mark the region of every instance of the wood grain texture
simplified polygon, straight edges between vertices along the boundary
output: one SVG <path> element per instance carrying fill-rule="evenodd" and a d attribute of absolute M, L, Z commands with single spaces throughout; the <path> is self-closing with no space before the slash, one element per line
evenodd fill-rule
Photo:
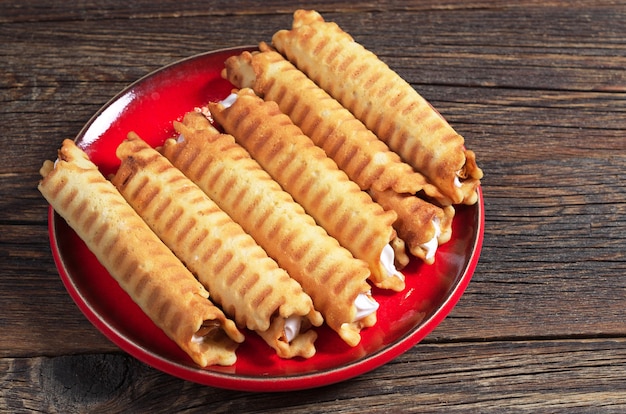
<path fill-rule="evenodd" d="M 0 376 L 0 412 L 162 412 L 280 412 L 436 412 L 623 412 L 626 407 L 626 324 L 624 316 L 626 281 L 626 9 L 621 2 L 504 1 L 342 2 L 319 1 L 306 4 L 343 26 L 359 41 L 382 57 L 417 89 L 463 134 L 485 172 L 483 183 L 486 217 L 484 246 L 476 272 L 464 296 L 447 319 L 421 343 L 391 363 L 355 379 L 319 389 L 285 394 L 240 393 L 200 386 L 161 373 L 122 353 L 87 321 L 64 289 L 50 253 L 47 229 L 47 204 L 36 189 L 42 160 L 53 158 L 63 138 L 73 138 L 92 115 L 122 88 L 163 65 L 205 51 L 269 40 L 276 30 L 290 26 L 294 5 L 282 0 L 233 2 L 85 1 L 75 6 L 58 1 L 33 0 L 0 4 L 0 161 Z"/>
<path fill-rule="evenodd" d="M 13 412 L 38 411 L 52 413 L 104 412 L 204 412 L 221 413 L 244 412 L 278 412 L 301 413 L 355 412 L 365 408 L 372 413 L 405 412 L 525 412 L 597 410 L 604 412 L 618 412 L 626 407 L 626 385 L 623 381 L 626 347 L 623 340 L 599 340 L 521 341 L 419 345 L 394 361 L 353 380 L 316 389 L 289 393 L 249 393 L 224 390 L 182 381 L 157 371 L 124 354 L 100 354 L 20 359 L 7 358 L 0 362 L 2 383 L 14 386 L 0 390 L 0 404 Z"/>

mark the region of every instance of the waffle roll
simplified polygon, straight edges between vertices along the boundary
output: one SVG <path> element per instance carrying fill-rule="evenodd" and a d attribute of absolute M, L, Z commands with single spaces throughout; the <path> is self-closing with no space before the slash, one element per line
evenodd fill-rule
<path fill-rule="evenodd" d="M 433 264 L 438 246 L 449 241 L 452 234 L 452 223 L 455 211 L 453 206 L 440 207 L 411 194 L 404 193 L 400 194 L 389 189 L 384 191 L 369 190 L 373 199 L 386 209 L 391 209 L 397 213 L 398 217 L 394 225 L 400 239 L 404 241 L 410 253 L 414 256 L 421 259 L 428 264 Z"/>
<path fill-rule="evenodd" d="M 405 163 L 358 119 L 281 55 L 266 44 L 260 43 L 260 52 L 245 52 L 227 59 L 222 75 L 238 88 L 252 88 L 256 94 L 267 100 L 276 102 L 280 108 L 315 144 L 323 149 L 351 179 L 364 190 L 384 191 L 390 189 L 399 193 L 417 193 L 422 191 L 431 198 L 444 197 L 433 184 L 428 183 L 423 175 L 414 171 L 412 167 Z"/>
<path fill-rule="evenodd" d="M 63 217 L 111 275 L 150 319 L 200 366 L 216 365 L 233 365 L 236 360 L 235 349 L 245 338 L 232 321 L 208 299 L 209 294 L 174 254 L 170 251 L 97 168 L 74 142 L 66 139 L 63 143 L 56 162 L 46 160 L 40 170 L 42 178 L 37 188 L 59 215 Z"/>
<path fill-rule="evenodd" d="M 243 227 L 289 275 L 300 283 L 304 290 L 312 298 L 315 308 L 321 312 L 327 325 L 336 332 L 348 345 L 355 346 L 360 342 L 360 331 L 375 324 L 378 304 L 371 296 L 371 289 L 368 283 L 369 269 L 364 262 L 356 259 L 311 218 L 261 167 L 230 135 L 219 133 L 201 113 L 193 112 L 186 115 L 182 123 L 174 122 L 175 128 L 180 135 L 178 140 L 168 139 L 160 151 L 193 181 L 231 217 Z"/>
<path fill-rule="evenodd" d="M 130 133 L 128 137 L 117 149 L 117 155 L 122 162 L 117 172 L 111 181 L 130 204 L 174 253 L 179 257 L 206 288 L 215 302 L 240 326 L 257 332 L 283 358 L 303 357 L 308 358 L 315 354 L 314 342 L 317 336 L 311 325 L 322 325 L 322 316 L 314 310 L 312 300 L 292 278 L 270 258 L 260 246 L 195 184 L 156 150 L 151 147 L 134 133 Z M 303 329 L 292 329 L 286 326 L 292 324 Z"/>
<path fill-rule="evenodd" d="M 316 221 L 322 227 L 357 258 L 366 262 L 370 266 L 372 284 L 380 288 L 401 291 L 405 286 L 403 275 L 393 267 L 393 258 L 386 258 L 387 253 L 393 257 L 393 251 L 389 244 L 397 235 L 392 225 L 397 216 L 394 211 L 386 211 L 355 183 L 318 147 L 281 111 L 275 102 L 262 100 L 251 89 L 245 88 L 229 97 L 227 101 L 209 104 L 209 109 L 213 118 L 247 150 L 250 154 Z"/>
<path fill-rule="evenodd" d="M 292 30 L 279 30 L 272 38 L 272 45 L 310 78 L 348 109 L 406 162 L 421 173 L 453 203 L 475 204 L 478 199 L 476 188 L 480 183 L 483 173 L 476 163 L 475 154 L 464 147 L 464 140 L 424 98 L 374 54 L 367 50 L 333 22 L 325 22 L 321 15 L 314 11 L 299 10 L 294 13 Z"/>

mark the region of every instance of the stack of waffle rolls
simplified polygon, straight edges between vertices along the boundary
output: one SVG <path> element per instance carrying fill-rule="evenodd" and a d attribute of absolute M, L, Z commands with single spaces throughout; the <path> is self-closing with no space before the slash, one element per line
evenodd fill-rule
<path fill-rule="evenodd" d="M 236 362 L 235 348 L 244 340 L 244 336 L 230 319 L 208 299 L 209 294 L 193 275 L 153 232 L 135 211 L 89 159 L 87 155 L 70 140 L 64 140 L 56 162 L 45 161 L 40 171 L 43 178 L 37 187 L 50 204 L 67 222 L 112 276 L 151 320 L 200 366 L 215 365 L 231 365 Z"/>
<path fill-rule="evenodd" d="M 111 180 L 124 197 L 168 247 L 183 261 L 210 293 L 212 298 L 221 305 L 225 312 L 233 317 L 237 325 L 257 332 L 283 358 L 303 357 L 308 358 L 315 354 L 316 331 L 304 329 L 312 325 L 321 326 L 323 318 L 314 308 L 310 297 L 304 293 L 300 285 L 278 266 L 254 240 L 210 199 L 204 192 L 164 157 L 132 132 L 116 151 L 122 162 L 116 174 Z M 286 337 L 285 322 L 291 318 L 295 318 L 296 327 L 300 326 L 299 333 L 292 338 Z"/>
<path fill-rule="evenodd" d="M 225 211 L 237 222 L 295 279 L 311 297 L 315 306 L 323 315 L 326 323 L 347 343 L 354 346 L 360 342 L 360 329 L 374 325 L 377 313 L 373 312 L 363 318 L 358 316 L 358 298 L 370 300 L 376 308 L 376 303 L 370 295 L 371 287 L 367 282 L 370 272 L 365 262 L 356 259 L 309 216 L 300 205 L 294 201 L 291 195 L 284 191 L 232 136 L 218 132 L 202 114 L 193 112 L 186 115 L 182 123 L 175 123 L 175 128 L 181 136 L 178 140 L 168 139 L 161 150 L 167 158 L 210 196 Z"/>
<path fill-rule="evenodd" d="M 226 60 L 223 76 L 239 88 L 252 88 L 256 94 L 268 101 L 272 101 L 318 146 L 363 190 L 368 191 L 371 197 L 388 211 L 394 211 L 398 216 L 393 225 L 401 239 L 406 242 L 411 253 L 429 263 L 434 262 L 434 256 L 423 247 L 437 234 L 437 244 L 443 244 L 451 238 L 451 226 L 454 210 L 452 206 L 439 207 L 414 195 L 421 191 L 428 197 L 445 205 L 447 200 L 436 187 L 428 182 L 425 177 L 404 162 L 380 140 L 358 119 L 281 55 L 262 42 L 259 52 L 246 52 Z M 440 224 L 438 230 L 434 223 Z"/>
<path fill-rule="evenodd" d="M 383 191 L 390 188 L 399 193 L 416 193 L 423 190 L 432 197 L 441 197 L 436 187 L 426 181 L 424 176 L 414 170 L 404 162 L 344 107 L 281 55 L 262 41 L 257 52 L 245 52 L 226 60 L 223 76 L 238 88 L 251 88 L 258 95 L 266 100 L 276 102 L 282 111 L 291 118 L 294 123 L 335 161 L 362 190 L 374 189 L 378 191 Z"/>
<path fill-rule="evenodd" d="M 432 182 L 451 204 L 475 204 L 478 198 L 476 190 L 483 173 L 476 163 L 475 154 L 464 147 L 464 140 L 420 94 L 373 53 L 367 50 L 334 22 L 327 22 L 315 11 L 299 10 L 294 13 L 293 29 L 277 31 L 272 38 L 272 45 L 291 62 L 322 88 L 348 109 L 406 162 Z"/>
<path fill-rule="evenodd" d="M 398 218 L 394 211 L 384 209 L 376 203 L 351 180 L 322 149 L 316 146 L 279 108 L 275 102 L 262 100 L 252 90 L 245 88 L 230 96 L 230 103 L 209 103 L 209 109 L 214 119 L 243 146 L 258 163 L 333 237 L 356 257 L 368 263 L 371 274 L 370 279 L 375 286 L 401 291 L 405 285 L 402 275 L 394 269 L 390 271 L 384 267 L 381 258 L 383 251 L 396 236 L 393 223 Z"/>

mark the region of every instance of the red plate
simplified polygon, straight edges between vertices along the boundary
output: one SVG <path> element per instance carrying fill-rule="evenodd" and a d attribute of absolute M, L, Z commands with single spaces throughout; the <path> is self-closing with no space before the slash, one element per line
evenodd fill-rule
<path fill-rule="evenodd" d="M 172 375 L 202 384 L 231 389 L 255 391 L 282 391 L 317 387 L 345 380 L 369 371 L 391 360 L 417 344 L 446 317 L 460 298 L 469 282 L 478 261 L 483 239 L 484 211 L 482 192 L 479 188 L 479 202 L 472 206 L 459 206 L 453 224 L 453 240 L 439 247 L 434 265 L 425 265 L 415 258 L 403 272 L 407 280 L 405 292 L 391 293 L 375 289 L 373 293 L 380 305 L 377 325 L 362 332 L 362 342 L 351 349 L 330 329 L 322 327 L 316 342 L 317 354 L 309 359 L 282 360 L 254 333 L 246 332 L 246 342 L 237 349 L 238 360 L 234 366 L 200 368 L 150 321 L 119 286 L 61 217 L 49 209 L 49 232 L 53 255 L 63 283 L 78 307 L 97 328 L 122 349 L 145 363 Z M 174 134 L 172 120 L 181 120 L 185 113 L 214 100 L 221 100 L 230 93 L 232 86 L 219 75 L 226 57 L 254 48 L 246 47 L 215 51 L 195 56 L 162 68 L 132 84 L 103 107 L 88 123 L 75 139 L 78 145 L 85 150 L 105 175 L 113 173 L 119 164 L 114 151 L 131 129 L 155 147 Z"/>

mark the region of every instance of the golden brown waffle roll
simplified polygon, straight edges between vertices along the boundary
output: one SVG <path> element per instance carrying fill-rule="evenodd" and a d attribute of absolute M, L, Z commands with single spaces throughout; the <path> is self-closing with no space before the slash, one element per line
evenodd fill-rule
<path fill-rule="evenodd" d="M 313 80 L 347 108 L 405 161 L 427 177 L 446 196 L 454 203 L 474 204 L 478 198 L 476 190 L 483 172 L 476 166 L 474 153 L 465 149 L 464 140 L 425 99 L 375 55 L 356 42 L 335 23 L 327 22 L 315 11 L 298 10 L 294 15 L 293 30 L 281 30 L 272 37 L 273 46 Z"/>
<path fill-rule="evenodd" d="M 235 347 L 245 339 L 233 322 L 208 300 L 208 292 L 150 229 L 86 155 L 72 140 L 64 140 L 57 162 L 46 161 L 40 171 L 43 178 L 38 188 L 52 206 L 68 223 L 120 285 L 149 317 L 199 365 L 232 365 L 236 360 Z"/>
<path fill-rule="evenodd" d="M 122 163 L 112 182 L 131 205 L 165 243 L 186 265 L 208 290 L 213 300 L 221 305 L 225 312 L 234 318 L 237 324 L 259 333 L 280 357 L 287 358 L 298 356 L 308 358 L 315 354 L 314 340 L 318 337 L 315 332 L 303 328 L 323 324 L 322 316 L 314 310 L 311 298 L 303 292 L 301 286 L 279 267 L 251 237 L 210 199 L 203 191 L 163 156 L 132 132 L 117 150 L 117 154 Z M 298 327 L 303 319 L 302 334 L 292 335 L 285 331 L 285 321 Z"/>
<path fill-rule="evenodd" d="M 223 76 L 239 88 L 251 88 L 260 96 L 267 100 L 275 101 L 283 112 L 318 146 L 322 148 L 350 178 L 364 190 L 373 189 L 379 191 L 391 189 L 399 193 L 416 193 L 423 190 L 429 197 L 437 198 L 444 196 L 420 174 L 416 172 L 393 152 L 350 112 L 318 86 L 280 54 L 261 43 L 261 52 L 244 52 L 240 55 L 233 56 L 226 60 Z"/>
<path fill-rule="evenodd" d="M 406 267 L 409 263 L 411 259 L 407 253 L 406 244 L 400 237 L 397 237 L 390 243 L 394 251 L 396 268 L 401 270 Z"/>
<path fill-rule="evenodd" d="M 209 103 L 209 108 L 214 119 L 244 147 L 262 166 L 312 217 L 357 258 L 365 261 L 370 267 L 372 283 L 377 287 L 399 291 L 405 288 L 404 278 L 393 266 L 393 251 L 389 243 L 396 235 L 392 225 L 397 215 L 392 211 L 386 211 L 364 192 L 318 147 L 280 110 L 275 102 L 262 100 L 250 89 L 243 89 L 229 97 L 232 101 L 227 108 L 223 103 Z"/>
<path fill-rule="evenodd" d="M 451 225 L 454 214 L 453 206 L 439 207 L 411 194 L 399 194 L 391 190 L 380 191 L 370 190 L 373 199 L 387 209 L 392 209 L 399 215 L 394 225 L 399 237 L 405 242 L 411 254 L 431 265 L 434 261 L 436 251 L 439 245 L 449 241 L 452 231 Z"/>
<path fill-rule="evenodd" d="M 197 184 L 229 215 L 245 229 L 290 276 L 297 280 L 311 297 L 315 306 L 322 314 L 326 322 L 347 343 L 354 346 L 360 341 L 360 330 L 375 324 L 377 303 L 370 297 L 370 287 L 367 281 L 369 271 L 365 263 L 354 258 L 320 227 L 315 222 L 250 156 L 230 135 L 220 134 L 199 112 L 185 115 L 184 123 L 175 123 L 175 128 L 181 135 L 180 140 L 167 139 L 161 151 L 171 162 Z M 358 306 L 362 300 L 369 302 L 369 312 L 359 315 L 362 310 Z M 198 127 L 200 121 L 204 126 Z"/>

